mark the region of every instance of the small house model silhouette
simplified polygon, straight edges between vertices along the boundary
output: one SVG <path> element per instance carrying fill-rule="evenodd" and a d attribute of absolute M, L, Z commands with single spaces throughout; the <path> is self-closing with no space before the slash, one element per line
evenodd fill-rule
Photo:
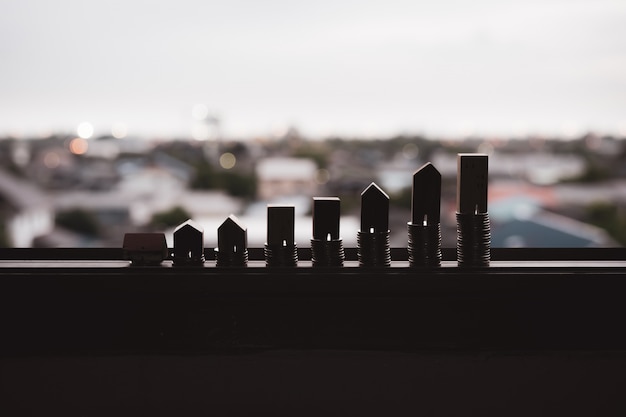
<path fill-rule="evenodd" d="M 173 255 L 174 265 L 202 265 L 204 262 L 203 228 L 192 220 L 188 220 L 176 228 L 174 232 L 174 250 Z"/>
<path fill-rule="evenodd" d="M 246 227 L 242 225 L 237 217 L 231 214 L 217 229 L 218 237 L 218 251 L 224 253 L 240 253 L 247 250 L 247 231 Z"/>
<path fill-rule="evenodd" d="M 387 233 L 389 228 L 389 196 L 378 186 L 372 182 L 361 194 L 361 233 Z"/>
<path fill-rule="evenodd" d="M 247 228 L 241 223 L 237 217 L 231 214 L 217 229 L 218 237 L 218 245 L 215 251 L 217 266 L 246 266 L 248 257 L 247 246 Z"/>
<path fill-rule="evenodd" d="M 441 181 L 441 174 L 429 161 L 413 174 L 413 181 L 411 206 L 412 220 L 412 224 L 425 226 L 438 224 L 440 221 Z"/>
<path fill-rule="evenodd" d="M 124 258 L 131 261 L 133 265 L 158 265 L 168 257 L 168 251 L 165 234 L 161 233 L 126 233 L 123 242 Z"/>

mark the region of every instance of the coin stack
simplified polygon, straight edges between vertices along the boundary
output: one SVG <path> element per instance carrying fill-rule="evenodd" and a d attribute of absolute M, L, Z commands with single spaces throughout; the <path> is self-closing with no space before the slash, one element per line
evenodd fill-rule
<path fill-rule="evenodd" d="M 230 215 L 218 228 L 218 246 L 215 250 L 216 266 L 221 267 L 242 267 L 247 266 L 248 259 L 247 238 L 247 230 L 234 215 Z"/>
<path fill-rule="evenodd" d="M 410 223 L 408 225 L 408 242 L 409 264 L 413 267 L 436 267 L 440 266 L 442 257 L 441 248 L 441 232 L 440 223 L 423 225 Z"/>
<path fill-rule="evenodd" d="M 216 266 L 219 267 L 244 266 L 247 266 L 248 260 L 248 251 L 246 250 L 239 252 L 230 252 L 226 253 L 215 250 L 216 262 Z"/>
<path fill-rule="evenodd" d="M 370 266 L 374 267 L 379 266 L 391 266 L 391 261 L 390 241 L 389 238 L 390 234 L 389 231 L 383 232 L 376 232 L 372 233 L 359 231 L 357 234 L 357 252 L 359 264 L 361 266 Z"/>
<path fill-rule="evenodd" d="M 345 257 L 342 239 L 323 241 L 325 240 L 311 239 L 312 261 L 312 265 L 315 267 L 319 266 L 334 267 L 339 267 L 343 266 Z"/>
<path fill-rule="evenodd" d="M 485 213 L 468 214 L 456 213 L 457 225 L 457 261 L 459 266 L 489 266 L 490 262 L 490 244 L 491 240 L 489 214 Z"/>
<path fill-rule="evenodd" d="M 295 244 L 287 245 L 272 245 L 266 244 L 264 248 L 264 254 L 267 267 L 293 267 L 297 266 L 298 257 L 297 252 L 297 248 Z"/>

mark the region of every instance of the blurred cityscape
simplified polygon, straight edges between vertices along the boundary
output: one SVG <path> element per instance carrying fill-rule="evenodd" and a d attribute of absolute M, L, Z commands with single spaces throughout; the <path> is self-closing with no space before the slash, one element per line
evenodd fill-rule
<path fill-rule="evenodd" d="M 216 247 L 217 228 L 232 212 L 248 227 L 249 247 L 262 247 L 266 237 L 266 204 L 273 203 L 296 205 L 296 243 L 308 247 L 311 236 L 311 204 L 313 196 L 339 196 L 342 204 L 341 236 L 346 247 L 355 247 L 360 213 L 360 192 L 374 181 L 391 196 L 390 227 L 393 247 L 405 247 L 407 239 L 406 223 L 410 220 L 412 174 L 426 162 L 432 162 L 442 175 L 442 234 L 444 247 L 455 247 L 456 154 L 460 152 L 478 152 L 490 154 L 489 212 L 492 224 L 492 247 L 563 247 L 624 246 L 626 238 L 626 138 L 588 134 L 572 139 L 534 137 L 515 139 L 471 137 L 455 140 L 411 135 L 377 139 L 331 138 L 310 140 L 293 128 L 278 136 L 237 140 L 213 138 L 208 140 L 183 139 L 153 140 L 117 135 L 92 137 L 92 132 L 52 136 L 36 139 L 0 137 L 0 247 L 120 247 L 125 232 L 164 231 L 170 245 L 174 227 L 191 217 L 203 227 L 206 247 Z"/>

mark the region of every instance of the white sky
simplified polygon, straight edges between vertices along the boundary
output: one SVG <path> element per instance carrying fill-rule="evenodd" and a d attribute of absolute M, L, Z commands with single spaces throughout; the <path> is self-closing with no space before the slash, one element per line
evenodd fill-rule
<path fill-rule="evenodd" d="M 72 130 L 83 120 L 93 123 L 96 134 L 107 134 L 115 122 L 125 124 L 130 135 L 189 135 L 194 125 L 191 108 L 201 102 L 221 119 L 222 132 L 226 137 L 264 135 L 294 125 L 306 135 L 390 135 L 403 132 L 433 135 L 479 134 L 576 133 L 588 130 L 626 134 L 626 1 L 622 0 L 475 0 L 471 1 L 437 0 L 318 0 L 314 1 L 260 0 L 105 0 L 0 0 L 0 133 L 29 135 Z"/>

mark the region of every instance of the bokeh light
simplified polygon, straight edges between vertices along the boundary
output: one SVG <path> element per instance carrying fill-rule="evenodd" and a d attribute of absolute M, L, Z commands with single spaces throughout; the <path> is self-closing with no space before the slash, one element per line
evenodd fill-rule
<path fill-rule="evenodd" d="M 112 126 L 111 131 L 111 133 L 114 138 L 119 139 L 125 138 L 127 135 L 127 126 L 123 123 L 116 123 Z"/>
<path fill-rule="evenodd" d="M 220 166 L 225 169 L 229 169 L 233 168 L 236 164 L 236 159 L 235 155 L 229 152 L 226 152 L 221 155 L 219 159 Z"/>
<path fill-rule="evenodd" d="M 330 179 L 330 173 L 328 170 L 324 169 L 318 169 L 315 174 L 315 179 L 316 183 L 322 185 L 327 183 Z"/>
<path fill-rule="evenodd" d="M 82 155 L 86 153 L 88 149 L 88 142 L 84 139 L 79 137 L 71 140 L 69 144 L 69 148 L 70 152 L 76 155 Z"/>
<path fill-rule="evenodd" d="M 209 139 L 211 135 L 210 127 L 208 125 L 200 123 L 197 123 L 192 127 L 191 134 L 194 139 L 200 141 L 204 141 Z"/>
<path fill-rule="evenodd" d="M 410 159 L 408 160 L 414 159 L 419 155 L 419 151 L 418 146 L 412 143 L 408 143 L 403 147 L 402 152 L 402 154 L 405 159 Z"/>
<path fill-rule="evenodd" d="M 94 132 L 94 129 L 92 124 L 88 122 L 81 122 L 77 127 L 77 133 L 79 137 L 84 139 L 88 139 L 92 137 Z"/>
<path fill-rule="evenodd" d="M 58 167 L 59 166 L 61 161 L 60 156 L 55 152 L 51 151 L 47 153 L 46 154 L 43 161 L 45 166 L 50 169 L 54 169 Z"/>

